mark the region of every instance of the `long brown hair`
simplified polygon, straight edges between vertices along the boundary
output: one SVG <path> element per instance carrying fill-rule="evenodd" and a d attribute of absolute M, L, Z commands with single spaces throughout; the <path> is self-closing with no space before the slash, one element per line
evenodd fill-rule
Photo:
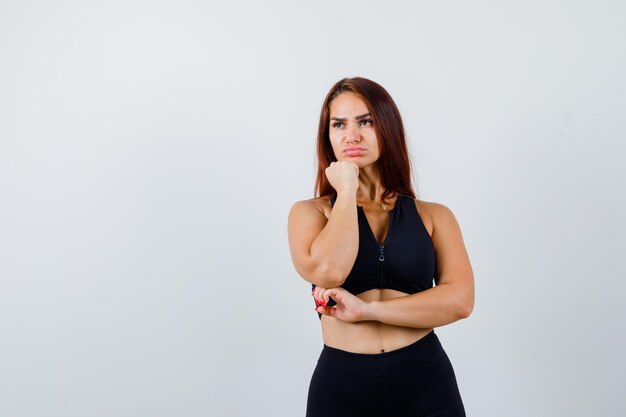
<path fill-rule="evenodd" d="M 416 198 L 411 185 L 411 166 L 406 143 L 405 131 L 399 110 L 390 95 L 383 87 L 371 80 L 359 77 L 341 79 L 329 91 L 322 106 L 317 137 L 317 156 L 318 162 L 317 175 L 314 190 L 315 196 L 330 198 L 336 196 L 336 191 L 329 182 L 325 174 L 325 169 L 336 160 L 329 138 L 330 110 L 330 105 L 333 99 L 345 92 L 352 92 L 358 95 L 365 103 L 372 117 L 373 123 L 380 145 L 381 156 L 378 160 L 382 184 L 385 190 L 382 197 L 384 201 L 390 194 L 397 193 Z"/>

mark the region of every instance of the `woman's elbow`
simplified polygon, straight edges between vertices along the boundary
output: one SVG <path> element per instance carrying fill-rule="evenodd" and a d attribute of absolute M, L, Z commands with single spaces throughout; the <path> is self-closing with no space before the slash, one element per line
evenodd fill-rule
<path fill-rule="evenodd" d="M 460 303 L 458 311 L 459 311 L 459 317 L 462 319 L 468 318 L 471 314 L 473 310 L 474 304 L 474 302 L 473 295 L 465 297 L 464 296 L 464 300 Z"/>
<path fill-rule="evenodd" d="M 314 284 L 321 287 L 326 288 L 333 288 L 338 287 L 342 284 L 344 280 L 342 277 L 341 273 L 335 270 L 328 265 L 322 265 L 315 270 L 312 275 L 310 281 Z"/>
<path fill-rule="evenodd" d="M 470 316 L 473 309 L 471 306 L 463 306 L 459 311 L 459 315 L 460 319 L 465 319 L 469 317 Z"/>

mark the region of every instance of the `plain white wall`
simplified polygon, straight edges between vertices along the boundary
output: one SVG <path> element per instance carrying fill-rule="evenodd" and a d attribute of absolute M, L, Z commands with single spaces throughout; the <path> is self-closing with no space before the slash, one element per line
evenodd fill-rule
<path fill-rule="evenodd" d="M 450 206 L 460 224 L 476 275 L 476 305 L 470 318 L 436 329 L 453 364 L 469 417 L 624 416 L 626 376 L 623 296 L 625 292 L 625 141 L 626 5 L 617 1 L 541 1 L 297 2 L 113 1 L 0 1 L 0 416 L 152 417 L 187 416 L 303 416 L 310 377 L 322 346 L 321 330 L 308 283 L 297 275 L 289 257 L 286 218 L 293 202 L 313 197 L 315 134 L 321 102 L 332 83 L 346 76 L 365 76 L 382 84 L 396 100 L 406 123 L 420 198 Z"/>

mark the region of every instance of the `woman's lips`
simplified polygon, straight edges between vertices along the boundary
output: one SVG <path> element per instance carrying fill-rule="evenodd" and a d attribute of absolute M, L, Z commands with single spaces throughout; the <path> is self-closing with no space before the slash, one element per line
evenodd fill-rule
<path fill-rule="evenodd" d="M 364 152 L 365 154 L 365 150 L 361 148 L 349 148 L 345 150 L 344 149 L 343 153 L 348 156 L 358 156 L 363 154 Z"/>

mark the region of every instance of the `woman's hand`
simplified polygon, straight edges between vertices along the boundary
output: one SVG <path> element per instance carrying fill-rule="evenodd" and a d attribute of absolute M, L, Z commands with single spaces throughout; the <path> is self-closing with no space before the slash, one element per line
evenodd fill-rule
<path fill-rule="evenodd" d="M 349 161 L 333 161 L 325 170 L 325 174 L 332 187 L 336 190 L 338 194 L 346 192 L 356 196 L 356 192 L 359 186 L 359 167 L 355 162 Z"/>
<path fill-rule="evenodd" d="M 318 305 L 316 311 L 324 315 L 336 318 L 346 322 L 355 322 L 364 320 L 367 310 L 367 303 L 340 287 L 332 288 L 328 289 L 317 286 L 312 293 Z M 329 297 L 333 298 L 337 304 L 332 307 L 325 305 L 329 302 Z"/>

